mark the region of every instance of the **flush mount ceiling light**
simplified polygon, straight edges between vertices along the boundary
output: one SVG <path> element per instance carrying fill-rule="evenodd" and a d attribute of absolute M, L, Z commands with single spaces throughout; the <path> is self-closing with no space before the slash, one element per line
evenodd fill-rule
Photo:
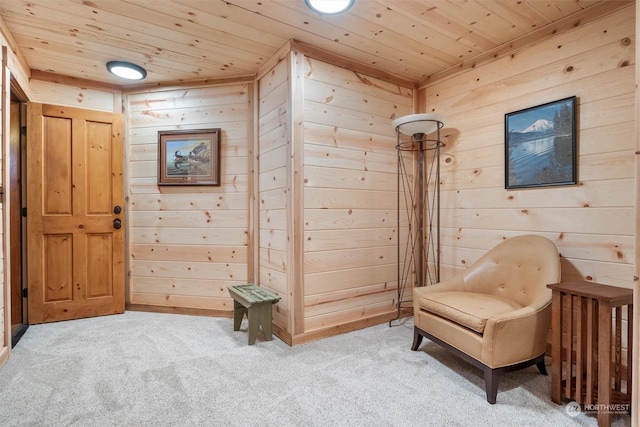
<path fill-rule="evenodd" d="M 355 0 L 305 0 L 306 5 L 311 9 L 316 12 L 323 14 L 336 14 L 341 13 L 349 9 L 353 4 Z"/>
<path fill-rule="evenodd" d="M 129 62 L 123 61 L 111 61 L 106 64 L 108 71 L 117 76 L 123 78 L 131 80 L 141 80 L 145 78 L 147 74 L 145 69 L 135 64 Z"/>

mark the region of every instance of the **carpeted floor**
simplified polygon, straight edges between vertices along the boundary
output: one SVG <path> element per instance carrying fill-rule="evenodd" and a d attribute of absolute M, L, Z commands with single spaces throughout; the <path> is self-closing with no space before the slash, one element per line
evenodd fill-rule
<path fill-rule="evenodd" d="M 410 351 L 413 327 L 410 318 L 392 327 L 385 324 L 293 347 L 288 346 L 276 338 L 268 343 L 260 332 L 255 346 L 247 346 L 246 319 L 241 332 L 233 332 L 232 319 L 135 312 L 119 315 L 31 326 L 13 351 L 9 360 L 0 370 L 0 426 L 404 426 L 597 426 L 596 416 L 581 413 L 576 416 L 569 416 L 564 405 L 554 405 L 549 398 L 550 381 L 533 367 L 505 375 L 501 381 L 496 406 L 486 402 L 482 372 L 425 340 L 417 353 Z M 619 427 L 630 425 L 630 415 L 615 415 L 613 425 Z"/>

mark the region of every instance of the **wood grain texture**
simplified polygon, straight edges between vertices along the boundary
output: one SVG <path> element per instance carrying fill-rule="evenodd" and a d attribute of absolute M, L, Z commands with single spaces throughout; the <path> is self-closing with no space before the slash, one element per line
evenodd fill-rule
<path fill-rule="evenodd" d="M 425 85 L 422 93 L 426 103 L 421 108 L 446 114 L 445 145 L 442 152 L 442 278 L 447 278 L 469 265 L 497 243 L 512 236 L 529 233 L 543 235 L 554 241 L 561 255 L 562 280 L 586 280 L 630 288 L 638 260 L 634 252 L 637 241 L 635 229 L 637 220 L 636 168 L 635 115 L 635 23 L 628 10 L 611 14 L 589 23 L 578 25 L 574 29 L 483 65 L 454 74 L 436 83 Z M 504 114 L 573 95 L 578 97 L 578 185 L 514 190 L 504 190 Z M 625 353 L 629 341 L 623 339 L 621 353 Z M 621 329 L 627 328 L 627 322 L 622 320 Z"/>
<path fill-rule="evenodd" d="M 413 112 L 413 99 L 424 99 L 421 110 L 442 112 L 447 117 L 442 181 L 444 216 L 443 275 L 458 271 L 505 237 L 528 232 L 549 236 L 560 247 L 565 278 L 585 278 L 628 286 L 634 260 L 634 149 L 630 136 L 634 130 L 635 25 L 629 12 L 607 13 L 516 52 L 432 82 L 425 60 L 442 65 L 494 48 L 504 30 L 526 34 L 531 23 L 541 27 L 568 14 L 579 13 L 586 3 L 564 2 L 550 9 L 526 1 L 511 9 L 493 1 L 461 8 L 450 2 L 431 14 L 412 1 L 386 9 L 384 1 L 373 1 L 369 10 L 354 10 L 355 20 L 367 31 L 410 21 L 440 44 L 438 49 L 417 51 L 419 31 L 383 32 L 370 41 L 361 33 L 347 36 L 335 26 L 329 28 L 343 43 L 396 50 L 375 65 L 396 73 L 418 73 L 424 80 L 422 92 L 414 97 L 413 88 L 331 64 L 332 57 L 299 45 L 303 57 L 304 99 L 293 94 L 292 69 L 284 39 L 268 38 L 265 51 L 247 36 L 266 26 L 239 25 L 247 34 L 234 39 L 245 52 L 231 68 L 240 70 L 252 61 L 276 65 L 260 71 L 254 107 L 249 101 L 250 83 L 148 89 L 125 94 L 125 109 L 130 116 L 127 151 L 132 299 L 141 304 L 226 309 L 229 297 L 218 292 L 225 283 L 241 283 L 248 262 L 257 262 L 255 274 L 264 285 L 284 296 L 274 310 L 274 321 L 293 341 L 381 316 L 393 306 L 395 244 L 400 233 L 395 224 L 396 182 L 395 136 L 389 122 L 399 116 Z M 503 113 L 574 94 L 580 96 L 579 185 L 575 187 L 504 191 Z M 212 121 L 224 128 L 221 188 L 158 188 L 156 184 L 157 130 L 211 126 Z M 201 31 L 207 19 L 229 28 L 229 23 L 259 16 L 230 4 L 220 3 L 207 10 L 197 1 L 171 4 L 170 15 L 142 14 L 153 2 L 138 3 L 133 13 L 141 23 L 135 30 L 140 33 L 172 22 L 166 16 L 179 16 L 188 29 L 171 28 L 177 43 Z M 113 108 L 117 101 L 98 90 L 40 82 L 35 85 L 43 98 L 65 98 L 101 109 Z M 158 76 L 181 57 L 214 53 L 209 39 L 158 63 Z M 25 29 L 18 36 L 23 44 L 39 29 L 24 16 L 24 7 L 11 6 L 8 11 Z M 294 285 L 305 290 L 302 309 L 290 299 L 292 269 L 301 267 L 303 282 Z M 299 220 L 302 226 L 303 258 L 293 258 L 290 240 Z M 35 2 L 35 18 L 63 16 L 60 6 Z M 61 66 L 71 51 L 65 41 L 54 37 L 53 44 L 61 47 L 59 60 L 43 54 L 53 68 Z M 296 335 L 288 323 L 301 309 L 304 314 L 304 332 Z M 277 10 L 291 9 L 295 20 L 305 14 L 303 6 L 274 1 Z M 304 151 L 295 163 L 286 144 L 302 138 Z M 251 164 L 255 164 L 255 212 L 249 200 Z M 122 13 L 116 6 L 100 6 L 100 12 L 112 18 Z M 248 149 L 253 137 L 247 123 L 254 112 L 255 152 Z M 474 34 L 464 33 L 464 20 L 476 19 Z M 175 65 L 192 78 L 202 78 L 196 69 Z M 293 195 L 291 183 L 300 178 L 304 188 Z M 86 76 L 88 63 L 79 61 L 76 68 Z M 315 32 L 320 22 L 314 18 L 305 26 Z M 87 3 L 80 14 L 93 15 Z M 83 29 L 82 35 L 96 35 L 94 29 Z M 334 45 L 336 41 L 321 41 L 319 47 Z M 195 64 L 212 64 L 200 56 Z M 277 62 L 267 52 L 278 52 Z M 253 237 L 248 222 L 256 224 Z M 121 25 L 111 21 L 109 31 Z"/>
<path fill-rule="evenodd" d="M 392 119 L 412 112 L 413 90 L 349 71 L 309 57 L 305 63 L 305 112 L 304 179 L 305 311 L 305 332 L 330 328 L 337 325 L 358 321 L 393 311 L 396 295 L 394 291 L 397 283 L 397 165 L 396 140 L 391 123 Z"/>
<path fill-rule="evenodd" d="M 27 238 L 30 246 L 42 249 L 28 252 L 29 275 L 33 280 L 29 282 L 29 290 L 34 297 L 29 300 L 29 324 L 82 318 L 123 312 L 125 303 L 124 230 L 114 227 L 115 220 L 114 206 L 124 206 L 123 139 L 122 117 L 118 114 L 60 106 L 31 103 L 28 107 L 29 139 L 26 165 L 31 177 L 26 186 L 36 191 L 28 192 L 27 209 L 33 213 L 28 217 Z"/>
<path fill-rule="evenodd" d="M 635 143 L 630 132 L 634 122 L 634 67 L 625 66 L 635 62 L 634 45 L 623 41 L 633 39 L 635 32 L 633 16 L 622 10 L 521 51 L 512 57 L 500 58 L 486 65 L 462 72 L 434 85 L 425 87 L 425 110 L 443 112 L 447 117 L 444 132 L 446 139 L 442 154 L 443 260 L 453 268 L 467 265 L 503 238 L 522 233 L 544 234 L 555 241 L 563 255 L 563 274 L 595 280 L 594 276 L 605 276 L 611 284 L 630 283 L 634 261 L 632 253 L 635 223 L 634 162 Z M 576 94 L 579 103 L 578 124 L 579 133 L 578 186 L 516 190 L 504 190 L 504 114 L 512 111 Z M 612 141 L 608 150 L 602 147 L 602 140 Z"/>
<path fill-rule="evenodd" d="M 128 195 L 129 273 L 130 303 L 134 304 L 193 309 L 232 310 L 233 304 L 225 288 L 230 284 L 241 284 L 247 282 L 248 268 L 248 148 L 252 137 L 246 124 L 252 111 L 249 100 L 250 85 L 246 83 L 149 91 L 125 95 L 129 120 L 128 139 Z M 221 154 L 221 185 L 217 187 L 158 187 L 157 182 L 157 136 L 159 130 L 208 128 L 218 127 L 222 128 Z"/>
<path fill-rule="evenodd" d="M 631 404 L 633 408 L 640 408 L 640 328 L 635 321 L 635 327 L 631 328 L 633 344 L 632 353 L 632 364 L 633 368 L 632 395 Z M 639 318 L 637 312 L 640 307 L 640 251 L 636 248 L 640 248 L 640 233 L 637 227 L 634 238 L 635 251 L 634 268 L 634 281 L 633 285 L 634 293 L 633 304 L 636 308 L 635 320 Z M 636 138 L 635 151 L 635 185 L 636 189 L 640 189 L 640 153 L 640 139 Z M 640 34 L 640 8 L 635 7 L 635 34 Z M 638 425 L 640 418 L 637 410 L 632 412 L 631 419 L 632 425 Z M 638 206 L 638 195 L 636 192 L 636 198 L 635 202 L 636 208 L 636 224 L 640 224 L 640 209 Z M 634 130 L 636 135 L 640 135 L 640 122 L 637 118 L 637 111 L 634 123 Z M 636 86 L 640 81 L 640 69 L 635 66 L 635 78 Z M 636 59 L 640 54 L 640 46 L 636 43 L 635 47 Z M 640 105 L 640 94 L 636 90 L 636 105 Z"/>
<path fill-rule="evenodd" d="M 293 270 L 290 242 L 293 211 L 290 176 L 292 172 L 291 104 L 289 100 L 291 71 L 288 65 L 291 52 L 283 53 L 280 61 L 262 75 L 257 84 L 258 99 L 258 138 L 257 145 L 258 181 L 257 194 L 258 247 L 256 251 L 258 262 L 258 283 L 272 291 L 282 299 L 274 305 L 273 321 L 276 326 L 276 334 L 283 330 L 288 334 L 294 335 L 294 315 L 302 315 L 295 312 L 292 296 Z"/>
<path fill-rule="evenodd" d="M 8 358 L 11 350 L 11 328 L 12 324 L 11 297 L 10 261 L 11 251 L 5 254 L 5 248 L 10 242 L 11 238 L 10 221 L 9 211 L 3 202 L 2 207 L 2 214 L 0 218 L 0 237 L 4 243 L 0 249 L 0 367 L 4 364 Z M 3 24 L 0 23 L 0 61 L 3 65 L 0 74 L 0 105 L 0 140 L 2 140 L 2 153 L 11 153 L 9 148 L 11 128 L 9 100 L 10 76 L 6 71 L 7 55 L 6 41 L 2 35 Z M 0 177 L 0 181 L 9 191 L 7 198 L 11 198 L 10 185 L 9 161 L 5 158 L 3 162 L 3 173 Z"/>
<path fill-rule="evenodd" d="M 30 71 L 120 86 L 122 81 L 110 75 L 103 65 L 111 58 L 127 58 L 145 66 L 148 71 L 145 87 L 152 89 L 162 84 L 174 87 L 194 80 L 223 79 L 233 76 L 261 76 L 291 48 L 310 58 L 358 71 L 365 80 L 368 76 L 409 87 L 416 81 L 431 82 L 508 55 L 540 40 L 547 40 L 628 5 L 629 1 L 582 0 L 578 2 L 526 0 L 514 3 L 492 0 L 460 3 L 452 1 L 424 2 L 418 1 L 372 0 L 356 3 L 345 13 L 334 19 L 327 19 L 309 9 L 303 2 L 283 0 L 204 2 L 200 0 L 163 1 L 137 0 L 98 2 L 71 0 L 53 2 L 46 0 L 4 0 L 0 6 L 0 32 L 6 35 L 10 49 L 10 64 L 19 66 L 27 73 L 19 78 L 27 85 Z"/>

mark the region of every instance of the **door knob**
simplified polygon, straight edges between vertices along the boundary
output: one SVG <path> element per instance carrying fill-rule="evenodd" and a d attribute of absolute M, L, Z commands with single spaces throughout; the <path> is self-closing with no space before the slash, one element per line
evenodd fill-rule
<path fill-rule="evenodd" d="M 115 218 L 113 222 L 113 227 L 116 229 L 120 229 L 122 225 L 121 220 L 119 218 Z"/>
<path fill-rule="evenodd" d="M 116 214 L 120 214 L 122 210 L 122 208 L 118 205 L 117 204 L 114 208 L 113 213 Z"/>

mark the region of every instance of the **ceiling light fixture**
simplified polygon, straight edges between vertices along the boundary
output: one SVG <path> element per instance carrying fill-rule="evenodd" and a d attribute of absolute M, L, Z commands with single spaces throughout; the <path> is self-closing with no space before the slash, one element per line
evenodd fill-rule
<path fill-rule="evenodd" d="M 111 61 L 106 64 L 108 71 L 117 76 L 125 79 L 134 80 L 140 80 L 144 79 L 147 75 L 146 70 L 140 66 L 129 62 L 123 61 Z"/>
<path fill-rule="evenodd" d="M 355 0 L 304 0 L 307 6 L 312 10 L 319 13 L 324 14 L 336 14 L 344 12 L 350 8 L 353 4 Z"/>

